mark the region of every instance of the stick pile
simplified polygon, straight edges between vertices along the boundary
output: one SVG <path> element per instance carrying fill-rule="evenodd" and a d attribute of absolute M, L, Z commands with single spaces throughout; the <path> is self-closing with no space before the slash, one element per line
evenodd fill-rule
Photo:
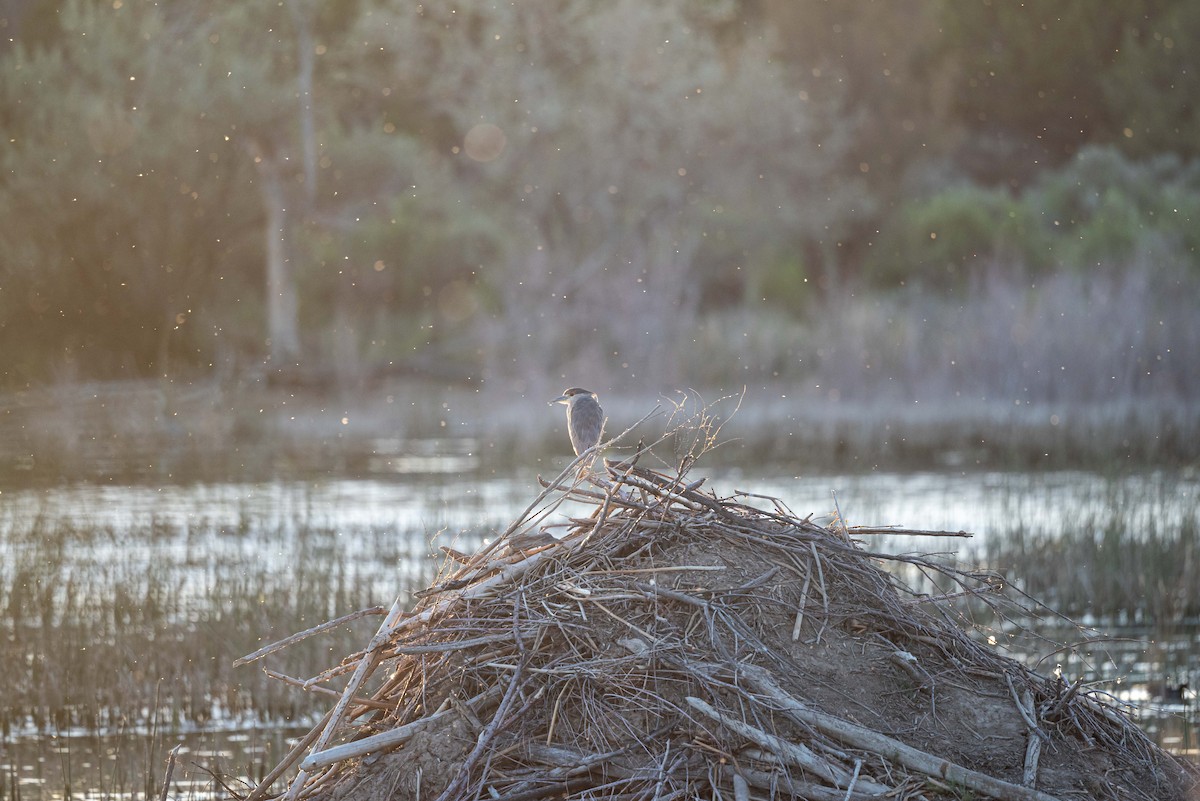
<path fill-rule="evenodd" d="M 601 477 L 586 475 L 567 485 L 559 477 L 509 530 L 471 557 L 451 552 L 450 565 L 410 610 L 397 601 L 363 651 L 302 685 L 337 699 L 326 717 L 245 800 L 275 796 L 295 801 L 602 798 L 659 801 L 689 798 L 837 800 L 966 798 L 1186 798 L 1194 774 L 1157 748 L 1128 719 L 1081 686 L 1040 676 L 969 637 L 950 616 L 955 604 L 998 598 L 993 578 L 960 572 L 924 558 L 873 555 L 855 543 L 855 529 L 831 530 L 795 516 L 780 502 L 747 495 L 719 499 L 685 476 L 608 462 Z M 915 595 L 883 568 L 899 560 L 956 587 L 937 597 Z M 557 539 L 543 525 L 567 500 L 585 509 Z M 269 647 L 241 661 L 260 659 L 278 649 Z"/>

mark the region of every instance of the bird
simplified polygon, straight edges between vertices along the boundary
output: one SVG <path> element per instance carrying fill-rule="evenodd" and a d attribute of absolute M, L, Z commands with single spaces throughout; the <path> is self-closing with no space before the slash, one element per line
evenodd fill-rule
<path fill-rule="evenodd" d="M 578 387 L 573 387 L 565 390 L 561 396 L 548 403 L 552 404 L 559 403 L 566 405 L 568 431 L 574 452 L 578 456 L 599 443 L 603 433 L 605 419 L 603 411 L 594 392 Z"/>

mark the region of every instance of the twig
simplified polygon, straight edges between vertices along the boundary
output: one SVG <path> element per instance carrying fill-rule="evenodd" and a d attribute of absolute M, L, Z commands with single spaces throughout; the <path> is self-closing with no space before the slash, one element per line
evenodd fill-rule
<path fill-rule="evenodd" d="M 437 643 L 426 643 L 418 645 L 399 645 L 390 649 L 391 653 L 398 655 L 413 655 L 457 651 L 495 642 L 511 642 L 514 634 L 506 632 L 501 634 L 489 635 Z"/>
<path fill-rule="evenodd" d="M 816 635 L 816 642 L 819 643 L 829 617 L 829 595 L 826 587 L 824 573 L 820 556 L 817 550 L 815 542 L 810 542 L 809 545 L 812 553 L 817 574 L 822 597 L 823 609 L 824 613 L 822 618 L 821 625 Z"/>
<path fill-rule="evenodd" d="M 233 667 L 241 666 L 257 660 L 277 651 L 290 646 L 302 640 L 327 630 L 366 616 L 385 614 L 385 610 L 381 607 L 376 606 L 354 612 L 341 617 L 318 625 L 263 647 L 252 653 L 239 658 L 232 663 Z"/>
<path fill-rule="evenodd" d="M 303 690 L 336 698 L 340 697 L 341 693 L 332 689 L 315 684 L 308 681 L 290 676 L 268 668 L 263 668 L 263 673 L 272 678 Z M 353 700 L 356 705 L 380 709 L 392 709 L 395 704 L 387 704 L 371 699 L 364 698 L 360 696 Z"/>
<path fill-rule="evenodd" d="M 731 775 L 741 775 L 749 785 L 766 793 L 769 798 L 794 798 L 815 801 L 846 801 L 848 795 L 844 792 L 799 779 L 786 772 L 769 772 L 757 770 L 743 765 L 736 766 L 725 765 L 722 772 Z M 850 797 L 850 801 L 865 801 L 879 796 L 872 796 L 860 791 L 855 791 Z M 913 796 L 919 799 L 923 796 Z"/>
<path fill-rule="evenodd" d="M 953 532 L 942 530 L 924 530 L 885 526 L 856 526 L 845 528 L 849 535 L 858 536 L 885 535 L 896 535 L 922 537 L 961 538 L 973 538 L 974 534 L 962 530 Z"/>
<path fill-rule="evenodd" d="M 1039 762 L 1043 738 L 1049 739 L 1036 726 L 1032 726 L 1029 731 L 1024 764 L 1022 784 L 1032 789 L 1036 787 Z M 1036 713 L 1032 693 L 1027 689 L 1023 691 L 1018 705 L 1027 721 Z"/>
<path fill-rule="evenodd" d="M 325 714 L 320 722 L 303 738 L 295 745 L 275 768 L 265 776 L 247 797 L 242 801 L 257 801 L 267 794 L 270 788 L 303 754 L 317 739 L 332 715 L 333 710 L 331 707 Z"/>
<path fill-rule="evenodd" d="M 690 595 L 655 584 L 651 584 L 642 582 L 638 582 L 634 585 L 646 595 L 655 595 L 689 605 L 704 608 L 708 606 L 708 602 Z"/>
<path fill-rule="evenodd" d="M 1027 689 L 1019 698 L 1010 675 L 1006 671 L 1004 678 L 1012 700 L 1030 732 L 1035 734 L 1041 739 L 1049 741 L 1049 737 L 1039 727 L 1035 717 L 1036 713 L 1032 701 L 1032 696 L 1028 697 L 1029 704 L 1025 703 L 1025 696 L 1030 694 Z"/>
<path fill-rule="evenodd" d="M 665 565 L 646 568 L 636 568 L 601 570 L 589 570 L 580 575 L 630 575 L 646 573 L 656 574 L 661 573 L 695 571 L 706 572 L 704 571 L 718 572 L 728 570 L 728 565 Z"/>
<path fill-rule="evenodd" d="M 846 791 L 844 801 L 849 801 L 852 796 L 862 768 L 862 759 L 855 759 L 855 765 L 852 777 Z"/>
<path fill-rule="evenodd" d="M 1058 718 L 1068 706 L 1077 693 L 1084 681 L 1083 677 L 1079 677 L 1069 688 L 1067 692 L 1056 701 L 1054 706 L 1046 717 L 1051 718 Z"/>
<path fill-rule="evenodd" d="M 525 659 L 517 667 L 492 720 L 479 736 L 476 745 L 464 760 L 455 777 L 438 797 L 437 801 L 446 801 L 456 796 L 469 777 L 470 771 L 495 736 L 504 721 L 516 692 L 517 687 L 522 683 Z"/>
<path fill-rule="evenodd" d="M 732 780 L 735 801 L 750 801 L 750 794 L 749 785 L 745 777 L 735 770 L 732 775 Z M 849 797 L 849 791 L 846 796 Z"/>
<path fill-rule="evenodd" d="M 836 491 L 831 491 L 837 517 L 837 521 L 840 527 L 840 532 L 844 540 L 848 542 L 850 540 L 846 522 L 842 514 L 838 500 Z"/>
<path fill-rule="evenodd" d="M 323 730 L 314 743 L 313 751 L 321 751 L 328 744 L 339 725 L 352 699 L 368 674 L 375 668 L 379 655 L 379 651 L 392 635 L 403 614 L 404 606 L 402 596 L 397 596 L 387 616 L 368 645 L 341 697 L 335 706 Z M 295 801 L 308 776 L 306 771 L 299 770 L 286 795 L 288 801 Z"/>
<path fill-rule="evenodd" d="M 793 642 L 797 641 L 800 635 L 805 613 L 805 608 L 807 604 L 808 596 L 812 575 L 812 571 L 808 570 L 805 575 L 791 637 Z"/>
<path fill-rule="evenodd" d="M 989 585 L 985 587 L 974 587 L 959 591 L 933 596 L 921 595 L 910 598 L 904 599 L 905 603 L 913 605 L 931 603 L 938 603 L 949 600 L 953 600 L 964 597 L 979 597 L 989 593 L 999 593 L 1004 588 Z"/>

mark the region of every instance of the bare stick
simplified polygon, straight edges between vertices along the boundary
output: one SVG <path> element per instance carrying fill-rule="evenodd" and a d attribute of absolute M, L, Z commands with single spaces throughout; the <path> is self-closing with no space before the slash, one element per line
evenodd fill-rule
<path fill-rule="evenodd" d="M 854 771 L 847 789 L 844 801 L 850 801 L 857 782 L 859 778 L 862 766 L 862 759 L 855 759 L 855 764 Z"/>
<path fill-rule="evenodd" d="M 802 587 L 801 594 L 794 625 L 792 632 L 792 640 L 797 641 L 800 635 L 805 613 L 805 608 L 807 603 L 812 575 L 812 570 L 806 572 Z"/>
<path fill-rule="evenodd" d="M 821 626 L 816 635 L 816 641 L 819 643 L 829 617 L 829 595 L 825 583 L 824 573 L 819 554 L 817 550 L 815 541 L 809 543 L 813 557 L 822 596 L 823 610 L 824 614 L 821 622 Z"/>
<path fill-rule="evenodd" d="M 325 695 L 336 699 L 341 696 L 341 692 L 294 677 L 264 667 L 263 672 L 268 676 L 282 682 L 299 688 L 305 691 Z M 354 698 L 354 704 L 359 707 L 370 709 L 390 710 L 396 707 L 394 703 L 386 703 L 373 699 L 360 697 Z"/>
<path fill-rule="evenodd" d="M 332 715 L 332 707 L 317 725 L 299 742 L 288 753 L 285 757 L 254 789 L 243 801 L 257 801 L 263 797 L 274 783 L 291 767 L 317 738 Z"/>
<path fill-rule="evenodd" d="M 381 607 L 376 606 L 354 612 L 316 626 L 265 646 L 252 653 L 237 659 L 233 662 L 233 667 L 238 667 L 257 660 L 309 637 L 366 616 L 385 614 L 385 610 Z"/>
<path fill-rule="evenodd" d="M 178 753 L 184 744 L 178 743 L 172 748 L 168 754 L 165 776 L 161 792 L 159 797 L 159 801 L 166 801 L 172 779 Z"/>
<path fill-rule="evenodd" d="M 849 541 L 849 535 L 846 522 L 842 514 L 838 500 L 836 491 L 832 491 L 831 494 L 833 498 L 835 509 L 843 538 L 847 541 Z"/>
<path fill-rule="evenodd" d="M 904 599 L 903 602 L 912 605 L 930 603 L 936 603 L 944 601 L 957 599 L 963 597 L 979 597 L 991 593 L 1000 593 L 1003 589 L 1003 587 L 990 585 L 986 587 L 975 588 L 973 587 L 965 590 L 933 596 L 920 596 Z"/>
<path fill-rule="evenodd" d="M 664 565 L 647 568 L 635 568 L 604 570 L 591 570 L 581 573 L 581 575 L 628 575 L 646 573 L 650 574 L 689 571 L 711 571 L 716 572 L 728 570 L 727 565 Z"/>
<path fill-rule="evenodd" d="M 511 642 L 514 634 L 506 632 L 505 633 L 462 639 L 439 643 L 430 643 L 418 645 L 405 645 L 397 646 L 391 649 L 392 653 L 399 655 L 414 655 L 430 653 L 437 653 L 461 650 L 495 642 Z"/>
<path fill-rule="evenodd" d="M 978 792 L 1006 801 L 1060 801 L 1053 796 L 980 773 L 919 750 L 881 733 L 811 708 L 790 696 L 781 689 L 767 671 L 757 666 L 743 664 L 738 670 L 755 688 L 776 703 L 784 714 L 801 723 L 812 726 L 854 747 L 878 754 L 886 760 L 896 762 L 926 775 L 964 786 Z"/>
<path fill-rule="evenodd" d="M 429 725 L 452 714 L 458 714 L 458 710 L 452 706 L 423 718 L 378 734 L 312 753 L 301 762 L 299 769 L 309 771 L 372 752 L 385 750 L 404 743 Z M 471 698 L 467 703 L 474 704 L 496 693 L 495 688 Z"/>
<path fill-rule="evenodd" d="M 333 709 L 323 730 L 313 745 L 313 751 L 321 751 L 328 744 L 346 712 L 351 700 L 357 692 L 362 683 L 377 663 L 380 649 L 390 638 L 404 613 L 403 596 L 397 596 L 387 616 L 370 642 L 336 705 Z M 290 801 L 295 801 L 308 776 L 306 771 L 300 770 L 288 790 L 286 798 Z"/>
<path fill-rule="evenodd" d="M 739 735 L 757 744 L 788 763 L 795 765 L 829 782 L 845 787 L 849 785 L 851 777 L 847 771 L 819 757 L 805 745 L 784 740 L 738 719 L 732 718 L 713 707 L 701 699 L 688 696 L 685 700 L 692 707 Z M 861 780 L 862 787 L 869 792 L 886 793 L 894 789 L 870 780 Z"/>
<path fill-rule="evenodd" d="M 518 686 L 522 683 L 525 660 L 518 665 L 492 720 L 480 735 L 475 746 L 462 763 L 457 774 L 436 801 L 445 801 L 455 797 L 467 780 L 471 769 L 497 734 L 507 715 Z"/>
<path fill-rule="evenodd" d="M 1026 722 L 1029 729 L 1022 780 L 1024 786 L 1032 789 L 1036 787 L 1039 762 L 1043 739 L 1049 739 L 1036 725 L 1036 711 L 1031 690 L 1025 689 L 1017 701 L 1017 706 Z M 1011 691 L 1013 689 L 1011 680 L 1006 673 L 1005 677 Z"/>
<path fill-rule="evenodd" d="M 1038 737 L 1048 741 L 1049 737 L 1041 730 L 1036 721 L 1036 713 L 1032 706 L 1032 697 L 1030 697 L 1028 706 L 1024 703 L 1028 690 L 1019 698 L 1009 673 L 1005 673 L 1004 678 L 1015 706 L 1019 712 L 1025 723 L 1032 733 L 1036 733 Z"/>
<path fill-rule="evenodd" d="M 734 771 L 732 777 L 732 781 L 734 792 L 734 797 L 735 801 L 750 801 L 750 794 L 749 785 L 746 779 L 738 772 Z"/>
<path fill-rule="evenodd" d="M 754 769 L 743 765 L 735 768 L 729 764 L 722 768 L 723 773 L 741 775 L 750 786 L 766 792 L 769 798 L 785 797 L 807 799 L 814 801 L 863 801 L 872 797 L 860 791 L 855 791 L 849 796 L 844 792 L 798 779 L 785 772 L 772 771 L 768 772 Z"/>
<path fill-rule="evenodd" d="M 853 536 L 886 535 L 893 535 L 954 538 L 973 538 L 974 534 L 960 530 L 956 532 L 937 530 L 923 530 L 884 526 L 856 526 L 847 528 L 848 533 Z"/>

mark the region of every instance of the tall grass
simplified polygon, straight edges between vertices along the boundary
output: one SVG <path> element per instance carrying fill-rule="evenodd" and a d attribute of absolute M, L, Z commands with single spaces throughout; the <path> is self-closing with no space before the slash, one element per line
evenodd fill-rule
<path fill-rule="evenodd" d="M 1054 530 L 1039 526 L 1037 520 L 1015 519 L 1006 533 L 988 540 L 985 553 L 986 562 L 1012 577 L 1024 590 L 1062 613 L 1074 617 L 1108 621 L 1117 625 L 1138 624 L 1169 632 L 1179 626 L 1200 624 L 1200 505 L 1159 494 L 1144 514 L 1131 514 L 1130 485 L 1113 483 L 1108 497 L 1074 512 L 1072 525 Z M 1169 492 L 1169 481 L 1159 485 L 1160 494 Z M 1144 497 L 1138 507 L 1146 510 Z"/>
<path fill-rule="evenodd" d="M 0 735 L 77 731 L 168 730 L 304 720 L 319 701 L 266 677 L 255 665 L 234 670 L 232 661 L 264 644 L 349 612 L 390 602 L 397 587 L 426 584 L 432 567 L 423 537 L 404 537 L 389 529 L 336 530 L 299 521 L 272 531 L 161 525 L 140 529 L 90 528 L 38 518 L 26 530 L 10 532 L 2 543 L 4 566 L 0 571 L 0 671 L 5 677 L 5 691 L 0 700 Z M 314 675 L 360 644 L 370 618 L 288 648 L 274 667 L 302 679 Z M 375 554 L 369 561 L 345 555 L 349 540 Z"/>
<path fill-rule="evenodd" d="M 956 399 L 1015 404 L 1092 404 L 1134 400 L 1196 403 L 1200 398 L 1200 371 L 1195 370 L 1193 355 L 1200 346 L 1200 320 L 1195 313 L 1195 298 L 1200 296 L 1200 273 L 1190 264 L 1151 264 L 1148 260 L 1119 270 L 1101 269 L 1030 274 L 998 265 L 978 270 L 969 283 L 954 287 L 908 285 L 888 291 L 847 288 L 819 298 L 785 316 L 766 307 L 708 319 L 692 356 L 696 385 L 727 384 L 730 376 L 720 374 L 732 365 L 747 383 L 769 379 L 797 382 L 810 395 L 859 402 L 881 397 L 896 402 L 933 403 Z"/>

